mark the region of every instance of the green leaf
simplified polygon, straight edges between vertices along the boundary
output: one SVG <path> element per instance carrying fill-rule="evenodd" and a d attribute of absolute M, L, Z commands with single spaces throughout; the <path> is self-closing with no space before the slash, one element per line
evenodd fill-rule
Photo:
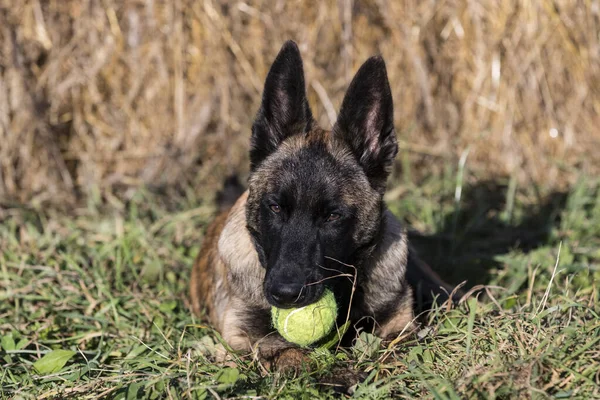
<path fill-rule="evenodd" d="M 427 349 L 423 351 L 423 362 L 426 363 L 433 363 L 435 356 L 433 352 L 431 350 Z"/>
<path fill-rule="evenodd" d="M 195 400 L 205 400 L 208 396 L 208 392 L 206 389 L 202 388 L 195 390 L 194 395 Z"/>
<path fill-rule="evenodd" d="M 33 366 L 39 374 L 45 374 L 54 373 L 60 371 L 64 366 L 76 353 L 75 351 L 67 350 L 53 350 L 45 355 L 34 363 Z"/>
<path fill-rule="evenodd" d="M 16 350 L 19 350 L 24 349 L 29 341 L 25 338 L 22 338 L 16 345 Z"/>
<path fill-rule="evenodd" d="M 164 313 L 167 314 L 171 313 L 176 307 L 177 305 L 177 301 L 173 300 L 169 300 L 171 301 L 166 301 L 161 303 L 159 306 L 159 310 Z"/>
<path fill-rule="evenodd" d="M 360 334 L 354 346 L 355 353 L 359 356 L 363 355 L 369 358 L 376 354 L 380 349 L 381 339 L 374 335 L 363 331 Z"/>
<path fill-rule="evenodd" d="M 503 307 L 505 310 L 509 310 L 516 306 L 517 304 L 517 298 L 515 297 L 508 297 L 504 302 Z"/>
<path fill-rule="evenodd" d="M 412 362 L 419 363 L 423 354 L 423 347 L 421 346 L 416 346 L 411 348 L 407 357 L 407 361 Z"/>
<path fill-rule="evenodd" d="M 134 400 L 138 398 L 137 394 L 138 394 L 139 389 L 143 386 L 141 382 L 137 382 L 129 385 L 127 392 L 126 399 L 129 400 Z"/>
<path fill-rule="evenodd" d="M 0 343 L 1 347 L 6 351 L 16 350 L 16 347 L 12 332 L 8 334 L 3 336 Z"/>
<path fill-rule="evenodd" d="M 97 367 L 97 362 L 93 361 L 88 365 L 83 366 L 80 368 L 74 368 L 73 371 L 63 375 L 62 374 L 60 378 L 64 380 L 65 381 L 71 382 L 75 382 L 79 380 L 85 375 L 89 373 L 91 369 L 91 365 L 95 367 Z"/>
<path fill-rule="evenodd" d="M 147 350 L 149 349 L 145 346 L 143 345 L 139 345 L 135 347 L 126 355 L 125 359 L 134 359 L 139 356 Z"/>
<path fill-rule="evenodd" d="M 470 355 L 471 347 L 472 343 L 473 331 L 474 323 L 478 305 L 477 299 L 473 298 L 469 298 L 467 302 L 469 309 L 469 314 L 467 326 L 466 351 L 467 356 Z"/>
<path fill-rule="evenodd" d="M 234 384 L 238 379 L 240 375 L 239 369 L 235 368 L 224 368 L 217 374 L 216 379 L 219 383 L 226 384 Z"/>

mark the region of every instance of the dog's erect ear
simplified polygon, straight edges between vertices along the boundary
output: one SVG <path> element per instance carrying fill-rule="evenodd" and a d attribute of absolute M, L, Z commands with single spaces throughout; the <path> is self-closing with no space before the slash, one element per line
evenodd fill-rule
<path fill-rule="evenodd" d="M 271 67 L 266 79 L 261 105 L 252 128 L 251 148 L 250 153 L 251 169 L 253 170 L 270 154 L 275 151 L 277 147 L 283 140 L 292 135 L 309 131 L 313 120 L 306 96 L 304 74 L 301 56 L 297 45 L 292 41 L 287 41 L 282 47 Z"/>
<path fill-rule="evenodd" d="M 334 134 L 342 139 L 350 146 L 358 161 L 363 168 L 372 186 L 380 193 L 385 192 L 386 181 L 398 149 L 393 120 L 393 103 L 384 60 L 379 56 L 369 58 L 359 69 L 351 83 L 344 98 L 338 118 L 334 128 Z"/>

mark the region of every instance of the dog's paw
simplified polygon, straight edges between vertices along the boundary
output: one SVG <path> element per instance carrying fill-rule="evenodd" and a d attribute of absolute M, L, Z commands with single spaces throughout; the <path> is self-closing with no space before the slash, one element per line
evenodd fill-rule
<path fill-rule="evenodd" d="M 306 351 L 299 348 L 289 348 L 281 351 L 276 357 L 273 364 L 275 371 L 288 374 L 289 373 L 297 374 L 303 370 L 310 370 L 310 359 L 307 354 Z"/>

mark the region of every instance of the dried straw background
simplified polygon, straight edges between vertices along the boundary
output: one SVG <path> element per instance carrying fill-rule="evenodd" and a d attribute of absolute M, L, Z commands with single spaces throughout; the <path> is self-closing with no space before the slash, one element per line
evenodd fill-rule
<path fill-rule="evenodd" d="M 0 0 L 0 200 L 59 205 L 70 205 L 91 195 L 108 200 L 125 197 L 140 185 L 167 186 L 193 184 L 199 192 L 214 190 L 225 175 L 247 171 L 247 148 L 251 121 L 259 102 L 262 83 L 272 59 L 285 39 L 296 39 L 303 53 L 310 101 L 321 124 L 329 127 L 353 73 L 370 54 L 384 54 L 395 99 L 397 128 L 402 150 L 420 173 L 425 173 L 469 149 L 467 166 L 486 176 L 514 175 L 524 184 L 538 183 L 556 188 L 571 183 L 580 173 L 597 174 L 600 169 L 600 46 L 600 5 L 598 1 L 404 0 L 299 2 L 282 0 L 249 2 L 202 0 L 97 0 Z"/>

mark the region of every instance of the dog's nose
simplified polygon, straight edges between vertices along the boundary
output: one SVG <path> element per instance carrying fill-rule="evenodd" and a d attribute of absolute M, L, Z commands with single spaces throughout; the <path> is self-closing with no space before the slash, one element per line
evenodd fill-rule
<path fill-rule="evenodd" d="M 290 306 L 294 304 L 299 302 L 302 296 L 303 285 L 297 284 L 281 284 L 274 287 L 271 292 L 271 295 L 274 301 L 280 306 Z"/>

